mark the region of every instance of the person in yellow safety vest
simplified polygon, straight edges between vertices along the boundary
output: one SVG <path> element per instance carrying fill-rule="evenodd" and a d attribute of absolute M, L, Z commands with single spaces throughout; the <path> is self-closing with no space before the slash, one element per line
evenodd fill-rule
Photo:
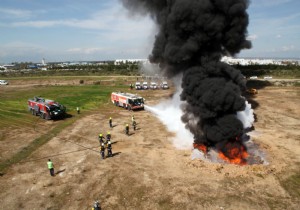
<path fill-rule="evenodd" d="M 48 164 L 48 168 L 50 172 L 50 175 L 52 176 L 56 175 L 54 173 L 54 166 L 52 161 L 50 160 L 52 159 L 48 159 L 47 166 Z"/>
<path fill-rule="evenodd" d="M 133 122 L 135 121 L 134 115 L 132 115 L 132 124 L 133 126 Z"/>
<path fill-rule="evenodd" d="M 126 124 L 125 129 L 126 135 L 129 135 L 129 126 L 130 125 Z"/>
<path fill-rule="evenodd" d="M 104 139 L 103 141 L 104 138 L 102 133 L 100 133 L 99 136 L 99 142 L 101 146 L 101 143 L 104 143 Z"/>
<path fill-rule="evenodd" d="M 75 109 L 77 110 L 77 114 L 80 114 L 80 108 L 78 107 Z"/>
<path fill-rule="evenodd" d="M 112 117 L 110 117 L 109 120 L 109 125 L 111 129 L 112 127 Z"/>

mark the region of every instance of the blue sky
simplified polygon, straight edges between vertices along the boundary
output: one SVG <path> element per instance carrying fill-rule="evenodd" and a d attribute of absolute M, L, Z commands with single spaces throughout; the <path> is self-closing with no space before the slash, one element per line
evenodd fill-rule
<path fill-rule="evenodd" d="M 151 51 L 156 29 L 152 21 L 148 17 L 134 16 L 130 15 L 117 0 L 53 0 L 49 1 L 35 0 L 1 0 L 0 5 L 0 63 L 22 62 L 26 61 L 39 62 L 44 58 L 48 61 L 58 61 L 101 60 L 135 58 L 146 58 Z M 248 10 L 250 21 L 248 33 L 253 45 L 252 49 L 243 51 L 237 56 L 244 57 L 300 58 L 300 0 L 252 0 Z"/>

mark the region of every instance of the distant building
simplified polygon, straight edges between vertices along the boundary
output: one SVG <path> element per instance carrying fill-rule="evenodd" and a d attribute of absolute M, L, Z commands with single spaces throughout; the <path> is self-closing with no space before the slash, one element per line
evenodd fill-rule
<path fill-rule="evenodd" d="M 114 65 L 117 65 L 129 63 L 149 63 L 149 60 L 147 59 L 117 59 L 116 61 L 115 59 Z"/>
<path fill-rule="evenodd" d="M 27 69 L 37 69 L 39 67 L 35 64 L 29 64 L 28 66 L 27 64 Z"/>
<path fill-rule="evenodd" d="M 12 69 L 16 66 L 13 64 L 4 64 L 6 65 L 2 65 L 0 68 L 2 68 L 6 70 L 8 69 Z"/>
<path fill-rule="evenodd" d="M 285 59 L 280 60 L 274 59 L 254 59 L 238 58 L 234 58 L 225 56 L 220 60 L 223 62 L 227 63 L 231 65 L 244 65 L 242 66 L 251 65 L 271 65 L 269 64 L 278 65 L 284 65 L 291 64 L 298 65 L 298 63 L 297 61 L 293 61 Z"/>

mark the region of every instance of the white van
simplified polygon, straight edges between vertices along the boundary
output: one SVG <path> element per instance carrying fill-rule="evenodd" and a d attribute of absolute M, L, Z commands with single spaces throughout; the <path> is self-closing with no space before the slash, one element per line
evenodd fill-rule
<path fill-rule="evenodd" d="M 250 80 L 255 80 L 259 78 L 256 76 L 252 76 L 251 75 Z"/>
<path fill-rule="evenodd" d="M 144 81 L 142 87 L 144 89 L 148 89 L 148 82 Z"/>
<path fill-rule="evenodd" d="M 272 76 L 266 76 L 265 75 L 264 80 L 272 80 Z"/>
<path fill-rule="evenodd" d="M 4 80 L 0 80 L 0 85 L 8 85 L 9 84 L 8 81 Z"/>

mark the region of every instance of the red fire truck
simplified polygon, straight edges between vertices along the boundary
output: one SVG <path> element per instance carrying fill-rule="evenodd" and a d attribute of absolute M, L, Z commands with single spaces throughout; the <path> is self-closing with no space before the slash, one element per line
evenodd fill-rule
<path fill-rule="evenodd" d="M 144 98 L 141 97 L 134 94 L 121 92 L 112 92 L 111 96 L 111 100 L 114 105 L 119 106 L 129 110 L 133 110 L 144 109 Z"/>
<path fill-rule="evenodd" d="M 52 100 L 46 99 L 39 97 L 34 97 L 33 99 L 29 99 L 28 102 L 28 110 L 33 114 L 31 115 L 39 116 L 44 119 L 55 119 L 62 118 L 65 116 L 66 110 L 65 106 L 62 105 Z"/>

